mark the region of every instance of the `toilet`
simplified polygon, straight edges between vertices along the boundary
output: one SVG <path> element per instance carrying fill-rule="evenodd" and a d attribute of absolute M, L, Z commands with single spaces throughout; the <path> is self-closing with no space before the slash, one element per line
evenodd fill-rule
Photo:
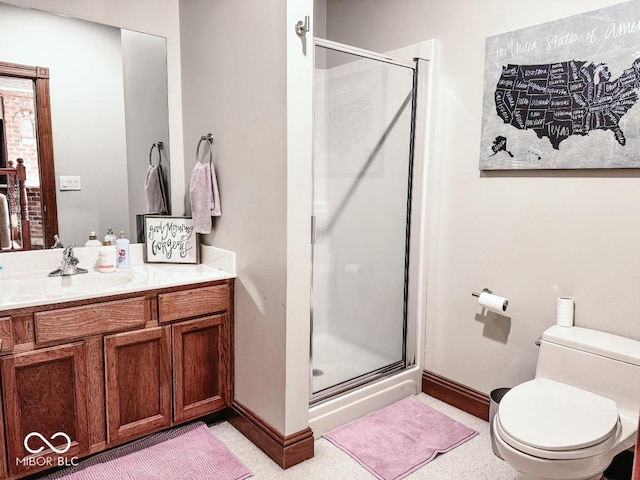
<path fill-rule="evenodd" d="M 574 326 L 568 327 L 554 325 L 545 331 L 540 340 L 540 350 L 534 379 L 510 389 L 504 396 L 493 419 L 492 431 L 496 447 L 501 457 L 518 472 L 518 480 L 600 480 L 615 455 L 635 445 L 640 407 L 640 342 L 608 333 Z"/>

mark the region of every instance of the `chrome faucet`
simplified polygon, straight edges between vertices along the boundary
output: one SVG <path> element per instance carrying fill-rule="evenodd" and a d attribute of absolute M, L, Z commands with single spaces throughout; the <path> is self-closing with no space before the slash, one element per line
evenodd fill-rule
<path fill-rule="evenodd" d="M 64 248 L 62 256 L 61 266 L 55 270 L 49 273 L 48 276 L 64 276 L 80 274 L 84 273 L 88 273 L 88 270 L 77 266 L 79 262 L 78 258 L 74 256 L 73 249 L 76 245 L 71 245 Z"/>

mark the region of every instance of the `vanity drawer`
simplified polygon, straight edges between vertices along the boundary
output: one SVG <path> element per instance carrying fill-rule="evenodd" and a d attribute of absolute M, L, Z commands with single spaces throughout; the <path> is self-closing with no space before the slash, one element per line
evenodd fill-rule
<path fill-rule="evenodd" d="M 229 288 L 227 284 L 185 290 L 158 295 L 159 322 L 163 323 L 205 315 L 228 310 L 229 306 Z"/>
<path fill-rule="evenodd" d="M 14 345 L 13 338 L 12 322 L 11 317 L 0 317 L 0 354 L 10 352 L 13 348 Z"/>
<path fill-rule="evenodd" d="M 91 305 L 67 308 L 43 312 L 34 313 L 35 333 L 35 344 L 42 344 L 62 340 L 105 333 L 137 327 L 144 327 L 147 317 L 146 301 L 145 297 L 137 297 L 129 299 L 97 303 Z"/>

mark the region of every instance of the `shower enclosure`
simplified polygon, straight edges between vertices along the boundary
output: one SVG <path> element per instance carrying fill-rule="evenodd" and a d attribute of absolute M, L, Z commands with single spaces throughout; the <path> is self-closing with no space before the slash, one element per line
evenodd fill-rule
<path fill-rule="evenodd" d="M 413 156 L 416 90 L 416 66 L 366 51 L 316 38 L 315 51 L 314 107 L 313 203 L 312 235 L 313 251 L 312 277 L 311 405 L 341 393 L 404 369 L 411 364 L 415 341 L 408 328 L 407 307 L 408 300 Z"/>

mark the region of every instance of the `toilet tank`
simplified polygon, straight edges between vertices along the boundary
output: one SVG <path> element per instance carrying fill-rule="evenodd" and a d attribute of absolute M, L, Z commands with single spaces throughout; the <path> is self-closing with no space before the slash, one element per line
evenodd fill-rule
<path fill-rule="evenodd" d="M 579 327 L 563 327 L 555 325 L 544 331 L 541 341 L 535 376 L 554 380 L 593 392 L 612 399 L 618 404 L 619 410 L 632 412 L 635 416 L 640 409 L 640 342 L 613 334 Z"/>

